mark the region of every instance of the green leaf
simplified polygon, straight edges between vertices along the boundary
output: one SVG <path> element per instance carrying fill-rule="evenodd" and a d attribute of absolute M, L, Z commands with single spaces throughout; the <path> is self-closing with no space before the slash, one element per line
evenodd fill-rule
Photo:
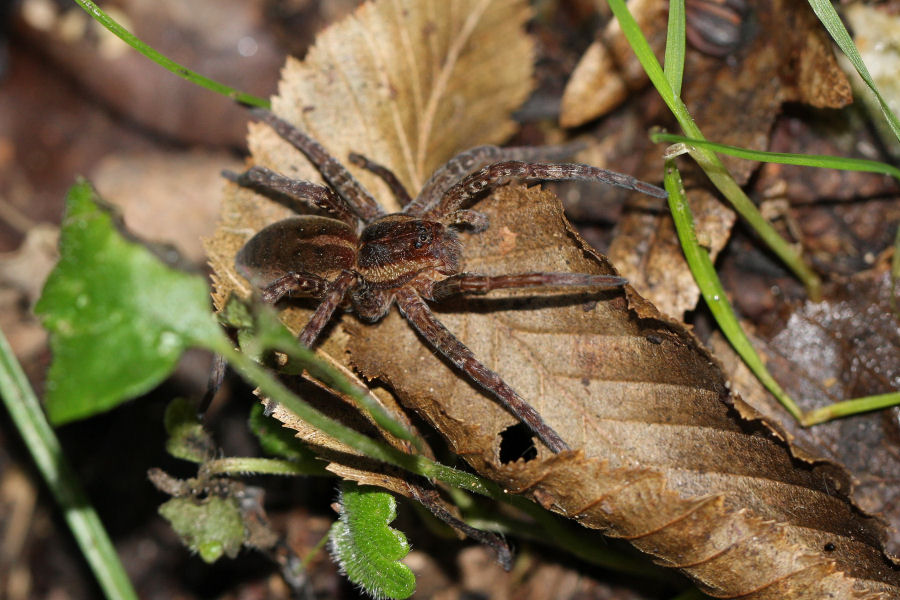
<path fill-rule="evenodd" d="M 164 420 L 166 430 L 169 436 L 166 442 L 166 449 L 169 454 L 177 458 L 197 463 L 202 463 L 212 457 L 215 451 L 215 445 L 210 435 L 203 428 L 198 418 L 196 410 L 192 403 L 182 398 L 176 398 L 169 403 L 166 410 Z"/>
<path fill-rule="evenodd" d="M 340 517 L 331 530 L 331 549 L 333 555 L 350 580 L 361 587 L 374 598 L 402 599 L 411 596 L 415 590 L 415 576 L 409 568 L 398 561 L 408 554 L 410 547 L 403 533 L 388 526 L 396 516 L 396 501 L 392 495 L 371 487 L 361 487 L 351 482 L 344 481 L 341 486 Z"/>
<path fill-rule="evenodd" d="M 35 311 L 41 316 L 51 335 L 50 342 L 54 357 L 48 375 L 46 405 L 51 420 L 57 424 L 89 416 L 114 407 L 123 401 L 150 390 L 168 375 L 187 346 L 220 344 L 224 335 L 216 324 L 208 307 L 208 290 L 203 280 L 169 268 L 143 246 L 125 240 L 116 230 L 110 214 L 99 206 L 96 194 L 87 182 L 81 181 L 69 190 L 61 235 L 59 263 L 49 277 Z"/>
<path fill-rule="evenodd" d="M 669 10 L 668 25 L 664 61 L 664 73 L 671 89 L 675 96 L 680 96 L 682 84 L 685 59 L 686 41 L 686 21 L 684 0 L 671 0 L 669 4 Z"/>
<path fill-rule="evenodd" d="M 826 155 L 810 155 L 791 153 L 782 153 L 754 150 L 661 132 L 655 132 L 650 135 L 652 142 L 659 142 L 682 143 L 745 159 L 772 163 L 836 169 L 854 171 L 880 173 L 892 176 L 900 180 L 900 169 L 889 164 L 877 161 Z"/>
<path fill-rule="evenodd" d="M 174 498 L 164 503 L 159 509 L 159 513 L 168 520 L 185 545 L 197 553 L 207 563 L 215 562 L 224 554 L 233 559 L 237 555 L 245 539 L 245 529 L 237 502 L 232 497 L 224 498 L 212 496 L 203 501 L 199 502 L 189 498 Z"/>
<path fill-rule="evenodd" d="M 251 408 L 249 419 L 250 430 L 257 436 L 264 451 L 268 454 L 304 463 L 316 460 L 315 455 L 304 443 L 295 436 L 295 432 L 284 427 L 282 423 L 273 418 L 266 415 L 262 404 L 254 404 Z"/>

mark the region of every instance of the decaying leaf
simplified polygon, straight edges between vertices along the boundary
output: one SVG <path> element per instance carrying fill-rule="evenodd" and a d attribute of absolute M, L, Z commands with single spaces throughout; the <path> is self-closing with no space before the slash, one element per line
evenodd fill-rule
<path fill-rule="evenodd" d="M 632 290 L 595 294 L 560 293 L 537 296 L 512 292 L 434 305 L 441 321 L 528 400 L 577 451 L 552 455 L 544 448 L 501 459 L 517 420 L 427 348 L 396 311 L 375 325 L 361 324 L 349 315 L 328 332 L 318 350 L 337 364 L 388 385 L 404 404 L 437 430 L 477 472 L 591 528 L 626 539 L 667 566 L 680 568 L 712 595 L 754 598 L 900 597 L 900 572 L 883 553 L 884 525 L 849 502 L 850 476 L 830 464 L 795 457 L 781 435 L 760 421 L 752 409 L 731 393 L 721 369 L 684 326 L 667 318 Z M 496 140 L 509 131 L 508 112 L 528 90 L 530 46 L 520 30 L 526 12 L 522 2 L 382 2 L 362 7 L 352 18 L 323 32 L 305 63 L 290 62 L 274 110 L 315 136 L 340 160 L 352 149 L 390 166 L 415 191 L 433 166 L 465 147 Z M 613 267 L 574 233 L 552 193 L 506 186 L 476 205 L 492 220 L 487 232 L 464 235 L 464 269 L 492 273 L 533 271 L 614 272 Z M 216 303 L 220 306 L 229 292 L 249 296 L 251 287 L 233 271 L 233 255 L 256 230 L 286 215 L 286 211 L 243 190 L 229 189 L 220 230 L 208 245 L 217 275 Z M 255 162 L 292 176 L 313 178 L 308 165 L 264 127 L 254 127 L 250 138 Z M 309 318 L 308 306 L 298 302 L 283 311 L 286 324 L 298 331 Z M 357 175 L 381 199 L 386 191 L 363 172 Z M 314 444 L 329 445 L 308 428 L 301 434 Z M 330 459 L 339 467 L 340 448 L 330 447 Z M 516 88 L 506 76 L 522 67 Z M 515 46 L 513 55 L 496 56 Z"/>
<path fill-rule="evenodd" d="M 852 100 L 848 81 L 838 67 L 826 33 L 806 4 L 767 0 L 747 5 L 745 41 L 726 61 L 688 48 L 682 97 L 707 139 L 748 148 L 767 150 L 771 127 L 784 102 L 800 102 L 818 107 L 842 108 Z M 665 313 L 678 318 L 695 307 L 700 294 L 677 245 L 673 224 L 665 212 L 629 211 L 618 224 L 616 234 L 608 255 L 635 287 Z M 701 174 L 685 175 L 697 233 L 714 258 L 728 240 L 735 217 L 731 209 L 722 205 Z M 588 98 L 589 94 L 615 87 L 610 80 L 620 77 L 631 90 L 639 86 L 631 71 L 637 60 L 627 45 L 622 49 L 622 33 L 616 22 L 611 22 L 597 43 L 603 44 L 617 69 L 604 71 L 596 82 L 585 81 L 580 73 L 592 71 L 588 64 L 580 64 L 567 87 L 567 96 L 584 87 L 584 98 L 570 98 L 570 103 L 581 110 L 597 101 Z M 642 29 L 659 56 L 664 45 L 665 18 L 655 18 L 642 23 Z M 758 164 L 723 156 L 723 161 L 740 185 L 746 183 Z M 659 147 L 651 147 L 646 154 L 647 173 L 661 173 Z M 572 122 L 564 101 L 561 123 Z M 601 55 L 592 47 L 582 60 Z M 650 3 L 645 10 L 660 11 L 658 4 Z"/>
<path fill-rule="evenodd" d="M 806 302 L 796 306 L 774 324 L 758 332 L 754 343 L 765 358 L 770 371 L 805 411 L 848 399 L 886 393 L 900 388 L 900 324 L 890 310 L 890 282 L 888 261 L 884 260 L 871 269 L 855 276 L 848 281 L 826 287 L 824 300 L 819 303 Z M 721 355 L 739 390 L 757 409 L 778 419 L 781 426 L 803 447 L 849 468 L 855 476 L 854 498 L 866 511 L 882 513 L 891 525 L 888 548 L 894 554 L 900 553 L 900 512 L 896 482 L 900 477 L 900 463 L 896 450 L 898 432 L 895 409 L 853 416 L 806 429 L 799 426 L 752 377 L 747 377 L 727 349 L 716 344 L 717 355 Z"/>

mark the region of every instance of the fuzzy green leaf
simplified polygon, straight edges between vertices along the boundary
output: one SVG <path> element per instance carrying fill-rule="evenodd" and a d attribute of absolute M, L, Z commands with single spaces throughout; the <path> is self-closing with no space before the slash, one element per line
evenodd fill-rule
<path fill-rule="evenodd" d="M 415 590 L 415 576 L 409 568 L 398 561 L 407 555 L 410 547 L 404 534 L 388 525 L 396 516 L 396 501 L 392 495 L 376 488 L 361 486 L 346 481 L 342 483 L 340 501 L 341 511 L 339 520 L 333 525 L 330 535 L 330 545 L 332 554 L 351 581 L 360 586 L 374 598 L 402 599 L 411 596 Z"/>
<path fill-rule="evenodd" d="M 212 496 L 201 502 L 188 498 L 174 498 L 164 503 L 159 509 L 159 513 L 168 520 L 183 542 L 193 551 L 197 552 L 206 563 L 216 562 L 223 554 L 231 558 L 237 555 L 245 539 L 245 529 L 237 502 L 232 498 L 223 498 Z"/>
<path fill-rule="evenodd" d="M 54 357 L 48 374 L 46 404 L 50 419 L 57 424 L 89 416 L 114 407 L 153 388 L 168 375 L 187 345 L 219 345 L 224 335 L 218 328 L 208 306 L 208 290 L 203 280 L 169 268 L 142 245 L 125 240 L 115 227 L 110 213 L 99 206 L 95 192 L 87 182 L 81 181 L 69 191 L 61 234 L 59 263 L 49 277 L 35 310 L 42 318 L 51 335 L 50 342 Z"/>

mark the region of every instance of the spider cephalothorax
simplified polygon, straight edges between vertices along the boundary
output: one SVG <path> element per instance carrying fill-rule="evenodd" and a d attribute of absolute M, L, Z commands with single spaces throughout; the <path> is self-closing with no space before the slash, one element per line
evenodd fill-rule
<path fill-rule="evenodd" d="M 626 175 L 579 164 L 548 164 L 530 161 L 546 153 L 538 149 L 482 146 L 460 154 L 438 169 L 414 200 L 387 168 L 354 153 L 349 160 L 384 179 L 404 209 L 399 213 L 387 214 L 350 173 L 315 141 L 273 114 L 257 110 L 255 114 L 308 157 L 331 187 L 291 179 L 262 167 L 253 167 L 242 175 L 226 174 L 237 183 L 266 193 L 281 194 L 329 212 L 333 217 L 299 215 L 268 225 L 247 242 L 235 258 L 238 270 L 262 291 L 263 300 L 273 303 L 285 296 L 309 296 L 321 302 L 298 338 L 311 347 L 337 308 L 350 308 L 367 321 L 379 320 L 395 303 L 408 322 L 436 350 L 506 406 L 555 453 L 568 449 L 568 445 L 503 379 L 480 362 L 471 351 L 441 324 L 425 302 L 463 293 L 484 293 L 494 289 L 575 286 L 601 290 L 625 285 L 623 278 L 607 275 L 533 272 L 494 276 L 460 272 L 461 246 L 454 229 L 466 227 L 479 232 L 489 226 L 485 216 L 466 207 L 495 187 L 514 181 L 580 180 L 604 182 L 664 198 L 666 191 Z"/>

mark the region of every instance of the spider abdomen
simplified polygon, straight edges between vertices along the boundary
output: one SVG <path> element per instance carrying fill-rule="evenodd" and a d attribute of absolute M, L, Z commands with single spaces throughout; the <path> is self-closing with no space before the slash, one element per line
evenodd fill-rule
<path fill-rule="evenodd" d="M 256 286 L 263 287 L 287 273 L 307 273 L 329 281 L 335 279 L 342 271 L 353 269 L 358 242 L 356 234 L 348 224 L 331 218 L 308 215 L 301 215 L 282 220 L 266 227 L 249 240 L 236 256 L 236 265 L 239 272 Z"/>

